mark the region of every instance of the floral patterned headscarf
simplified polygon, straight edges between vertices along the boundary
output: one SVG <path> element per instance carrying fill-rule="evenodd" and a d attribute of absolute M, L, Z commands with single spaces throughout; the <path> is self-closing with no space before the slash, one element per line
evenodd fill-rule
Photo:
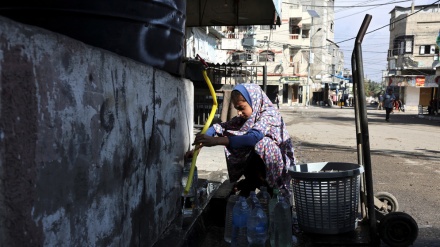
<path fill-rule="evenodd" d="M 269 185 L 273 187 L 285 187 L 289 188 L 290 178 L 287 173 L 287 170 L 290 166 L 295 164 L 294 151 L 291 139 L 288 133 L 284 122 L 280 114 L 259 85 L 247 83 L 238 85 L 233 89 L 241 92 L 241 93 L 251 106 L 253 111 L 250 117 L 247 120 L 237 116 L 226 122 L 213 125 L 218 135 L 225 136 L 234 136 L 246 134 L 251 128 L 260 131 L 264 137 L 255 145 L 254 150 L 261 158 L 265 162 L 266 168 L 266 179 Z M 225 147 L 225 151 L 230 181 L 235 183 L 243 174 L 244 168 L 243 164 L 252 148 L 232 149 Z"/>

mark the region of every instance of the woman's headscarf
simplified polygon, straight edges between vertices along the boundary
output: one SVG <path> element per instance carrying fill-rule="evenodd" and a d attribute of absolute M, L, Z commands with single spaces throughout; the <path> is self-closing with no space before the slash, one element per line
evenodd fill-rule
<path fill-rule="evenodd" d="M 246 134 L 251 128 L 260 131 L 264 137 L 255 146 L 254 150 L 262 159 L 265 163 L 266 167 L 266 179 L 270 186 L 284 187 L 285 184 L 287 188 L 290 178 L 287 174 L 287 169 L 295 163 L 293 145 L 282 118 L 278 111 L 264 92 L 259 85 L 246 83 L 238 85 L 233 89 L 241 92 L 241 93 L 251 106 L 253 111 L 251 115 L 247 120 L 239 117 L 234 117 L 229 121 L 222 123 L 213 125 L 217 134 L 225 136 L 234 136 Z M 249 153 L 252 149 L 251 148 L 235 149 L 230 149 L 225 146 L 225 151 L 229 176 L 231 182 L 237 181 L 243 174 L 244 167 L 243 165 Z"/>

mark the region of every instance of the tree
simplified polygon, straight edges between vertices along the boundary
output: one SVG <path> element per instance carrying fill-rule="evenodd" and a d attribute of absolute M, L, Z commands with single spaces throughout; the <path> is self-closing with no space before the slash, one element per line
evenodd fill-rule
<path fill-rule="evenodd" d="M 366 98 L 367 97 L 371 96 L 376 97 L 383 92 L 383 89 L 381 84 L 370 80 L 366 80 L 364 83 L 364 89 Z"/>

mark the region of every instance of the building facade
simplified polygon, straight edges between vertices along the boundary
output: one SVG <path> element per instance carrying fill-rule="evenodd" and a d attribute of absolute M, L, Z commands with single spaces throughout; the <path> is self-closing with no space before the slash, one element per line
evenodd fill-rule
<path fill-rule="evenodd" d="M 227 63 L 241 63 L 245 65 L 248 77 L 241 77 L 242 81 L 252 81 L 262 85 L 264 81 L 267 86 L 266 92 L 272 100 L 278 92 L 283 104 L 294 105 L 322 104 L 332 98 L 332 91 L 340 81 L 331 76 L 343 71 L 343 54 L 334 41 L 334 1 L 315 0 L 309 1 L 289 0 L 282 3 L 281 25 L 228 26 L 222 27 L 226 37 L 222 39 L 220 49 L 224 50 L 228 55 Z M 329 6 L 325 8 L 314 8 L 314 6 Z"/>
<path fill-rule="evenodd" d="M 388 55 L 388 74 L 385 79 L 386 86 L 393 88 L 396 95 L 405 105 L 406 109 L 416 109 L 420 106 L 428 106 L 431 100 L 435 98 L 438 93 L 438 85 L 435 81 L 435 69 L 439 61 L 439 48 L 435 43 L 438 35 L 440 24 L 440 9 L 438 5 L 424 5 L 416 6 L 412 5 L 411 7 L 402 7 L 396 6 L 390 13 L 391 17 L 390 22 L 390 37 Z"/>

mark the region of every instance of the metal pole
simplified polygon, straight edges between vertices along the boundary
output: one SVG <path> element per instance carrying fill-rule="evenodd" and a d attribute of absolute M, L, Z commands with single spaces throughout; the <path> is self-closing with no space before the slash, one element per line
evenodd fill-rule
<path fill-rule="evenodd" d="M 263 89 L 266 94 L 267 92 L 267 67 L 265 64 L 263 67 Z"/>

